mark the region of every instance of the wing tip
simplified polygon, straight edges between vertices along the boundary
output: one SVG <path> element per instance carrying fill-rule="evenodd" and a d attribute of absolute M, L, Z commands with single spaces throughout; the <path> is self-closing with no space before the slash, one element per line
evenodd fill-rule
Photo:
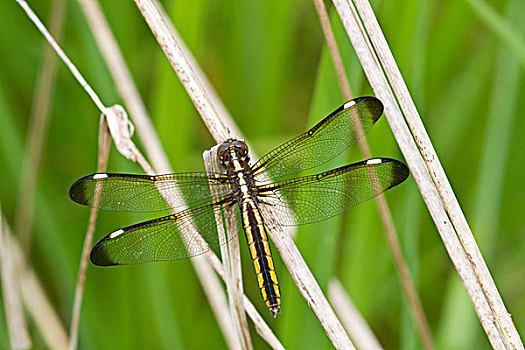
<path fill-rule="evenodd" d="M 70 199 L 79 204 L 86 205 L 87 203 L 85 196 L 82 196 L 82 193 L 85 192 L 85 180 L 90 178 L 93 175 L 89 175 L 81 178 L 75 181 L 71 186 L 68 193 Z"/>
<path fill-rule="evenodd" d="M 393 185 L 392 187 L 396 186 L 402 183 L 407 179 L 410 174 L 410 172 L 408 166 L 403 162 L 399 160 L 391 158 L 382 158 L 383 161 L 386 162 L 392 163 L 397 171 L 397 176 L 398 174 L 397 180 Z"/>
<path fill-rule="evenodd" d="M 400 184 L 406 180 L 410 174 L 408 166 L 403 162 L 399 160 L 391 158 L 382 157 L 378 158 L 373 158 L 359 162 L 363 165 L 372 166 L 380 164 L 391 163 L 393 167 L 392 172 L 396 171 L 397 176 L 395 178 L 396 181 L 392 183 L 391 188 L 396 186 Z"/>
<path fill-rule="evenodd" d="M 105 179 L 114 175 L 110 173 L 95 173 L 93 174 L 87 175 L 75 181 L 71 186 L 69 190 L 69 197 L 74 201 L 80 204 L 85 205 L 90 205 L 90 202 L 85 195 L 87 186 L 86 186 L 88 181 Z"/>
<path fill-rule="evenodd" d="M 112 266 L 119 265 L 108 255 L 106 250 L 104 246 L 104 242 L 112 239 L 110 233 L 98 241 L 92 249 L 90 253 L 90 260 L 94 265 L 99 266 Z"/>
<path fill-rule="evenodd" d="M 373 122 L 377 121 L 384 111 L 384 107 L 381 101 L 377 98 L 373 96 L 360 96 L 362 97 L 357 97 L 348 101 L 338 108 L 336 111 L 337 112 L 350 108 L 354 107 L 367 109 L 372 116 Z"/>

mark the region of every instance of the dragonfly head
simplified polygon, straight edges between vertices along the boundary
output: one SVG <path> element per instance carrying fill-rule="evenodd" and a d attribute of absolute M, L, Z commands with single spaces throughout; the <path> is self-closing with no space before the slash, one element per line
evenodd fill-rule
<path fill-rule="evenodd" d="M 220 161 L 225 167 L 229 167 L 232 165 L 232 161 L 236 159 L 242 164 L 247 164 L 249 160 L 248 148 L 244 141 L 232 139 L 229 139 L 219 146 L 218 152 L 218 156 Z"/>

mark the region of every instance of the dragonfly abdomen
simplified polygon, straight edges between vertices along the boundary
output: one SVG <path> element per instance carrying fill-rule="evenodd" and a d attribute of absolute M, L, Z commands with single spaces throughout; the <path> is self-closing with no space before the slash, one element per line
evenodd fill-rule
<path fill-rule="evenodd" d="M 252 199 L 244 199 L 241 206 L 242 219 L 243 226 L 255 271 L 260 292 L 263 299 L 274 317 L 280 312 L 280 291 L 272 256 L 264 224 L 258 208 Z"/>

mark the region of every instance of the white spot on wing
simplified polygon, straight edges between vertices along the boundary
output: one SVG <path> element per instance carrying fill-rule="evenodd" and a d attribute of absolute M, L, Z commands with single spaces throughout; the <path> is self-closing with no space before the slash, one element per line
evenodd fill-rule
<path fill-rule="evenodd" d="M 352 100 L 352 101 L 347 102 L 343 107 L 345 109 L 349 108 L 355 105 L 356 103 L 356 102 Z"/>
<path fill-rule="evenodd" d="M 95 174 L 93 177 L 93 179 L 97 180 L 98 179 L 103 179 L 108 177 L 108 175 L 103 173 L 101 174 Z"/>
<path fill-rule="evenodd" d="M 123 232 L 124 234 L 124 230 L 123 229 L 119 229 L 119 230 L 112 232 L 109 236 L 110 238 L 114 238 L 122 234 Z"/>
<path fill-rule="evenodd" d="M 382 163 L 382 159 L 369 159 L 371 160 L 367 160 L 366 164 L 369 165 L 378 164 Z"/>

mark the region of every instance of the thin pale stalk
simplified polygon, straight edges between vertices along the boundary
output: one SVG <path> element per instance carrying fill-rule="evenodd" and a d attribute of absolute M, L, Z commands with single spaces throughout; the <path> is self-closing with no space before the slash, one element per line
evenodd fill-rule
<path fill-rule="evenodd" d="M 262 318 L 246 295 L 243 295 L 244 301 L 244 306 L 247 313 L 250 317 L 254 323 L 257 333 L 270 345 L 272 349 L 285 349 L 273 332 L 271 332 L 267 325 Z"/>
<path fill-rule="evenodd" d="M 229 131 L 218 116 L 217 112 L 211 102 L 209 97 L 203 89 L 193 69 L 185 58 L 180 47 L 173 37 L 155 4 L 150 0 L 134 0 L 145 19 L 183 85 L 206 125 L 212 136 L 219 144 L 232 136 Z"/>
<path fill-rule="evenodd" d="M 380 194 L 375 200 L 387 240 L 391 251 L 401 285 L 408 301 L 410 311 L 419 333 L 424 347 L 429 350 L 434 348 L 429 325 L 408 268 L 408 265 L 403 255 L 389 206 L 385 196 Z M 317 10 L 330 54 L 336 71 L 339 84 L 345 100 L 351 100 L 351 90 L 336 41 L 330 25 L 329 17 L 324 4 L 323 0 L 314 0 L 315 5 Z M 360 150 L 365 159 L 371 158 L 371 153 L 365 136 L 358 141 Z"/>
<path fill-rule="evenodd" d="M 468 291 L 472 300 L 476 300 L 486 315 L 490 314 L 490 309 L 487 304 L 479 301 L 485 299 L 477 281 L 472 268 L 460 243 L 445 211 L 438 192 L 435 187 L 429 173 L 406 124 L 378 60 L 371 45 L 367 40 L 366 32 L 359 22 L 359 18 L 350 2 L 343 0 L 338 0 L 334 2 L 345 28 L 371 84 L 376 94 L 385 104 L 385 114 L 402 152 L 410 168 L 412 174 L 434 221 L 456 268 L 460 273 L 464 283 L 469 285 Z M 489 318 L 481 318 L 483 327 L 490 334 L 489 339 L 496 340 L 498 331 Z M 493 346 L 497 348 L 504 348 L 502 341 L 494 341 Z"/>
<path fill-rule="evenodd" d="M 76 349 L 78 344 L 78 327 L 80 318 L 80 314 L 87 271 L 89 260 L 89 254 L 93 242 L 93 238 L 96 226 L 96 221 L 98 214 L 98 210 L 97 205 L 99 197 L 97 194 L 93 207 L 90 212 L 87 231 L 85 237 L 81 257 L 75 292 L 71 324 L 70 328 L 69 349 L 72 350 Z M 105 116 L 101 116 L 99 128 L 99 140 L 98 151 L 97 172 L 106 172 L 111 142 L 111 140 Z M 101 190 L 101 186 L 97 186 L 97 191 Z"/>
<path fill-rule="evenodd" d="M 20 267 L 16 266 L 13 257 L 13 248 L 11 243 L 7 236 L 7 226 L 4 221 L 2 212 L 0 207 L 0 274 L 1 288 L 5 312 L 5 316 L 7 324 L 7 329 L 11 348 L 16 350 L 23 349 L 28 349 L 32 347 L 32 343 L 29 334 L 20 298 L 20 288 L 19 281 Z"/>
<path fill-rule="evenodd" d="M 54 349 L 59 350 L 68 348 L 68 340 L 66 331 L 59 316 L 55 311 L 54 306 L 47 297 L 46 292 L 40 283 L 34 271 L 25 268 L 20 277 L 20 281 L 21 293 L 25 308 L 31 316 L 35 324 L 45 343 L 49 349 Z"/>
<path fill-rule="evenodd" d="M 502 303 L 498 293 L 486 292 L 487 285 L 493 286 L 493 282 L 486 285 L 484 280 L 481 284 L 476 270 L 487 270 L 485 265 L 474 242 L 470 240 L 462 245 L 458 237 L 470 231 L 466 222 L 453 195 L 442 168 L 428 138 L 391 54 L 378 24 L 368 3 L 356 1 L 360 12 L 359 16 L 353 4 L 343 0 L 335 0 L 335 4 L 349 37 L 352 42 L 376 95 L 385 103 L 386 116 L 419 188 L 425 202 L 440 234 L 447 250 L 465 286 L 488 338 L 494 348 L 503 349 L 507 346 L 514 348 L 524 348 L 507 313 L 499 318 L 500 310 L 496 314 L 493 309 L 498 300 Z M 412 129 L 417 128 L 417 131 L 413 131 L 416 144 L 404 119 L 399 104 L 403 107 L 405 115 Z M 367 32 L 375 43 L 369 43 Z M 365 27 L 360 24 L 361 18 L 365 23 Z M 391 87 L 397 92 L 395 97 Z M 421 148 L 421 155 L 417 147 Z M 412 116 L 407 116 L 408 111 Z M 433 177 L 437 179 L 435 184 Z"/>
<path fill-rule="evenodd" d="M 214 265 L 210 263 L 210 255 L 214 255 L 213 256 L 223 272 L 223 267 L 219 260 L 213 253 L 209 253 L 205 257 L 199 256 L 192 259 L 192 263 L 208 300 L 214 313 L 216 318 L 218 318 L 218 324 L 230 349 L 242 349 L 239 335 L 233 329 L 233 324 L 228 307 L 229 303 L 227 297 L 223 291 L 221 283 L 217 276 L 218 274 L 225 282 L 225 276 L 220 274 L 214 269 Z M 269 330 L 268 326 L 264 324 L 265 328 Z"/>
<path fill-rule="evenodd" d="M 42 63 L 37 79 L 34 98 L 31 108 L 29 127 L 19 184 L 20 184 L 16 209 L 15 228 L 24 250 L 26 254 L 30 251 L 31 231 L 34 215 L 34 207 L 37 182 L 40 171 L 40 165 L 49 123 L 50 102 L 53 97 L 56 79 L 57 61 L 54 53 L 51 47 L 46 46 Z M 60 38 L 62 31 L 65 16 L 66 0 L 55 0 L 51 11 L 50 30 L 54 37 Z"/>
<path fill-rule="evenodd" d="M 98 96 L 84 78 L 80 72 L 70 60 L 44 25 L 24 0 L 16 0 L 17 2 L 25 12 L 29 19 L 30 19 L 52 47 L 60 58 L 66 65 L 74 77 L 87 93 L 100 111 L 104 113 L 106 108 Z"/>
<path fill-rule="evenodd" d="M 377 54 L 407 122 L 427 166 L 450 219 L 469 260 L 494 317 L 505 344 L 513 348 L 523 348 L 523 344 L 508 311 L 505 306 L 474 238 L 466 219 L 428 135 L 409 92 L 372 10 L 368 2 L 361 0 L 356 0 L 355 3 Z M 487 314 L 480 314 L 480 317 L 487 317 Z"/>
<path fill-rule="evenodd" d="M 353 94 L 351 88 L 338 47 L 336 41 L 335 36 L 331 28 L 329 16 L 323 0 L 313 0 L 321 25 L 321 26 L 330 55 L 341 91 L 345 100 L 350 100 Z"/>
<path fill-rule="evenodd" d="M 245 294 L 243 297 L 245 310 L 251 318 L 258 333 L 273 349 L 282 349 L 284 348 L 275 335 L 257 311 L 249 299 Z M 204 256 L 211 267 L 212 266 L 214 270 L 220 278 L 224 281 L 226 279 L 225 275 L 224 268 L 217 256 L 211 251 Z M 223 305 L 227 304 L 225 299 Z M 201 259 L 199 257 L 193 260 Z"/>

